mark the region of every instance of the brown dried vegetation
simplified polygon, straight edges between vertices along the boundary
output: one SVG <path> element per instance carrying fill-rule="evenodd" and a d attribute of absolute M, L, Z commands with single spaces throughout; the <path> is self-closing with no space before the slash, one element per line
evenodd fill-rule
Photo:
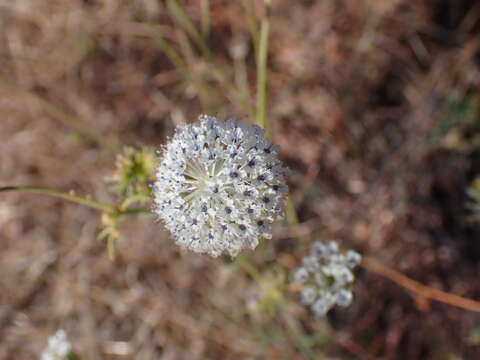
<path fill-rule="evenodd" d="M 61 327 L 67 330 L 77 351 L 85 359 L 313 359 L 317 358 L 402 359 L 474 359 L 479 357 L 480 316 L 441 304 L 415 304 L 403 290 L 371 273 L 361 272 L 355 285 L 356 299 L 351 308 L 329 314 L 330 325 L 314 319 L 300 307 L 277 296 L 287 269 L 293 267 L 313 238 L 340 237 L 345 245 L 371 255 L 422 282 L 463 296 L 480 299 L 478 225 L 466 222 L 466 187 L 480 171 L 478 119 L 479 85 L 480 5 L 466 0 L 379 1 L 375 0 L 273 0 L 269 57 L 269 92 L 271 133 L 292 171 L 291 188 L 302 226 L 300 239 L 280 226 L 274 240 L 263 245 L 250 256 L 265 278 L 261 284 L 225 259 L 213 259 L 179 251 L 165 231 L 149 217 L 131 217 L 122 222 L 122 240 L 117 243 L 117 260 L 109 261 L 104 244 L 96 240 L 101 223 L 97 211 L 42 196 L 7 193 L 0 196 L 0 359 L 30 359 L 38 357 L 49 335 Z M 76 191 L 104 201 L 115 201 L 104 181 L 111 172 L 120 144 L 161 146 L 179 123 L 191 121 L 202 111 L 248 119 L 254 103 L 255 60 L 246 1 L 211 0 L 209 46 L 214 67 L 161 0 L 20 0 L 0 2 L 0 185 L 32 184 Z M 186 72 L 173 65 L 159 44 L 154 31 L 159 31 L 186 60 Z M 201 0 L 181 2 L 195 25 L 201 24 Z"/>

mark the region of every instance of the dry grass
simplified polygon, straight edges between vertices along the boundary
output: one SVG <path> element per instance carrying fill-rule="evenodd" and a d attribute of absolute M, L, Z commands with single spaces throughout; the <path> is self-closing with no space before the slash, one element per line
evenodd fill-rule
<path fill-rule="evenodd" d="M 465 190 L 480 168 L 478 152 L 479 8 L 466 1 L 444 0 L 415 1 L 278 1 L 273 1 L 269 58 L 270 130 L 292 172 L 293 199 L 303 226 L 300 239 L 280 225 L 275 240 L 264 244 L 250 257 L 265 279 L 261 284 L 226 259 L 216 259 L 180 252 L 165 231 L 149 217 L 132 217 L 123 221 L 116 261 L 109 261 L 104 244 L 95 240 L 101 226 L 97 211 L 35 195 L 1 194 L 0 208 L 0 359 L 36 359 L 47 339 L 59 327 L 65 328 L 83 359 L 299 359 L 332 358 L 431 359 L 478 358 L 479 316 L 435 303 L 428 312 L 421 311 L 402 290 L 370 273 L 360 272 L 354 305 L 346 311 L 332 312 L 329 324 L 311 318 L 285 289 L 284 278 L 314 237 L 339 237 L 345 245 L 372 255 L 423 282 L 471 298 L 480 298 L 478 227 L 466 222 Z M 202 111 L 252 120 L 255 98 L 255 57 L 248 3 L 263 17 L 259 2 L 211 0 L 210 29 L 207 42 L 212 59 L 172 10 L 171 1 L 139 0 L 18 0 L 0 3 L 0 93 L 0 184 L 32 184 L 76 191 L 104 201 L 116 200 L 103 181 L 111 172 L 120 144 L 161 146 L 179 123 L 191 121 Z M 199 26 L 202 22 L 201 1 L 183 1 L 186 16 Z M 166 42 L 185 65 L 174 64 L 166 53 Z"/>

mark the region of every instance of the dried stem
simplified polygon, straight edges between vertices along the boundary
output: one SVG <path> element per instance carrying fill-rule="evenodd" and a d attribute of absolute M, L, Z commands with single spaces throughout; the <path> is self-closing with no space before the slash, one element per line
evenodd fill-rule
<path fill-rule="evenodd" d="M 414 296 L 418 303 L 424 309 L 428 309 L 428 301 L 437 301 L 464 309 L 476 312 L 480 312 L 480 302 L 466 298 L 430 287 L 416 281 L 368 256 L 364 256 L 361 265 L 364 268 L 394 282 L 398 285 L 411 292 L 411 295 Z"/>

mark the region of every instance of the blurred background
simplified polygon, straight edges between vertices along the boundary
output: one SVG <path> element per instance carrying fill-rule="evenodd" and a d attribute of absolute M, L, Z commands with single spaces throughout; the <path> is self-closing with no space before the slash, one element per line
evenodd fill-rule
<path fill-rule="evenodd" d="M 356 275 L 354 303 L 347 309 L 332 310 L 324 321 L 315 319 L 288 290 L 288 276 L 314 239 L 339 239 L 343 246 L 367 254 L 428 285 L 474 299 L 480 299 L 480 223 L 480 165 L 479 86 L 480 2 L 465 0 L 274 0 L 271 5 L 268 62 L 269 130 L 291 172 L 291 192 L 301 225 L 292 232 L 280 223 L 274 238 L 248 254 L 262 280 L 238 267 L 228 258 L 215 259 L 180 251 L 162 225 L 151 216 L 132 216 L 121 221 L 116 260 L 109 260 L 104 241 L 96 240 L 102 224 L 98 211 L 40 195 L 2 192 L 0 203 L 0 359 L 37 359 L 48 339 L 58 328 L 64 328 L 81 359 L 480 359 L 480 315 L 438 303 L 424 304 L 387 280 L 361 269 Z M 255 55 L 261 22 L 268 15 L 262 0 L 191 0 L 0 0 L 0 185 L 35 185 L 68 190 L 110 203 L 118 201 L 105 179 L 114 171 L 115 157 L 124 145 L 161 147 L 177 126 L 194 121 L 200 113 L 251 120 L 254 114 L 257 79 Z"/>

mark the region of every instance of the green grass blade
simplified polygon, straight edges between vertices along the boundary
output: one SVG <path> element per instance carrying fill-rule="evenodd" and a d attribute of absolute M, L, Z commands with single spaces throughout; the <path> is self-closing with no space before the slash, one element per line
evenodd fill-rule
<path fill-rule="evenodd" d="M 261 22 L 260 35 L 257 58 L 257 98 L 256 121 L 257 124 L 265 129 L 265 130 L 268 135 L 267 110 L 268 105 L 267 92 L 267 62 L 268 46 L 269 28 L 270 26 L 268 17 L 264 17 Z"/>
<path fill-rule="evenodd" d="M 170 45 L 167 41 L 163 35 L 155 26 L 151 24 L 147 24 L 147 26 L 150 31 L 151 35 L 157 42 L 160 48 L 169 59 L 174 65 L 181 74 L 187 79 L 190 77 L 190 73 L 186 64 L 182 58 L 175 49 L 175 48 Z"/>
<path fill-rule="evenodd" d="M 193 40 L 200 49 L 204 57 L 209 61 L 212 56 L 207 44 L 204 38 L 200 32 L 192 22 L 187 15 L 182 7 L 177 0 L 167 0 L 167 6 L 169 11 L 179 24 Z"/>
<path fill-rule="evenodd" d="M 202 0 L 201 3 L 201 14 L 202 34 L 203 38 L 206 43 L 210 33 L 210 24 L 211 20 L 210 13 L 210 1 L 208 0 Z"/>
<path fill-rule="evenodd" d="M 245 7 L 248 21 L 253 42 L 255 56 L 259 55 L 258 54 L 259 35 L 258 22 L 257 15 L 256 17 L 255 10 L 253 0 L 245 0 L 243 3 Z"/>

